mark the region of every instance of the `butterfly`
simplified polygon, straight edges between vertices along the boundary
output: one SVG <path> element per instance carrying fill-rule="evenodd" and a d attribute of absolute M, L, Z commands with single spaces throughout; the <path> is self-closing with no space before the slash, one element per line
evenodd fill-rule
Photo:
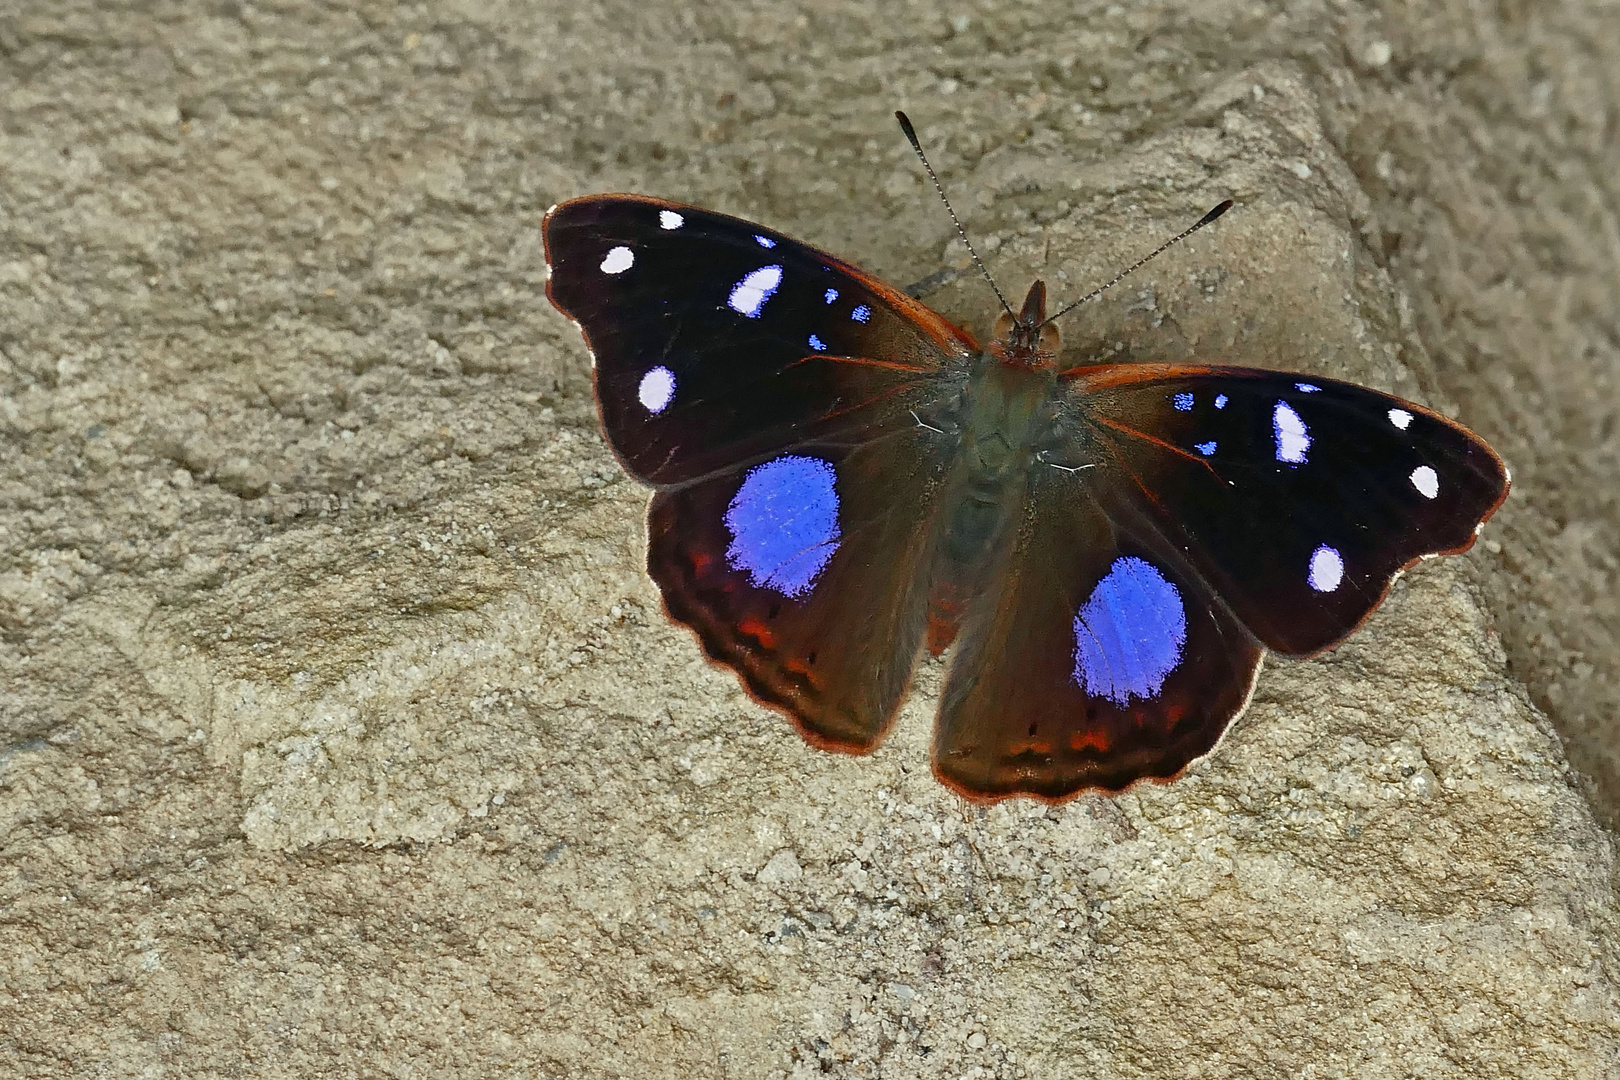
<path fill-rule="evenodd" d="M 1422 406 L 1345 381 L 1243 367 L 1142 363 L 1062 365 L 1042 281 L 996 320 L 986 346 L 917 300 L 832 255 L 763 226 L 685 204 L 612 193 L 557 204 L 543 219 L 549 300 L 581 329 L 594 359 L 594 391 L 607 441 L 627 472 L 651 488 L 646 565 L 671 617 L 694 631 L 708 657 L 733 670 L 752 697 L 785 713 L 812 746 L 858 754 L 874 750 L 890 730 L 921 656 L 955 646 L 940 699 L 931 758 L 939 780 L 978 802 L 1023 795 L 1056 802 L 1088 789 L 1120 790 L 1142 779 L 1171 779 L 1212 748 L 1249 701 L 1264 651 L 1304 658 L 1336 645 L 1367 619 L 1401 571 L 1426 556 L 1464 551 L 1508 492 L 1505 465 L 1477 435 Z"/>

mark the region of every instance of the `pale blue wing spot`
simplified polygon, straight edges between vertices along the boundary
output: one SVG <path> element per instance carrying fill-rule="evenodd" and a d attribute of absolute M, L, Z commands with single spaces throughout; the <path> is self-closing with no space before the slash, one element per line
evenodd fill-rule
<path fill-rule="evenodd" d="M 1178 411 L 1186 412 L 1192 410 L 1194 403 L 1194 395 L 1190 392 L 1177 392 L 1172 398 L 1173 407 Z"/>
<path fill-rule="evenodd" d="M 776 247 L 776 240 L 762 235 L 755 234 L 754 239 L 759 246 L 769 249 Z"/>
<path fill-rule="evenodd" d="M 1218 394 L 1214 400 L 1214 407 L 1218 410 L 1223 410 L 1229 400 L 1226 394 Z"/>
<path fill-rule="evenodd" d="M 1210 441 L 1194 444 L 1194 448 L 1202 455 L 1207 457 L 1213 455 L 1216 451 L 1218 443 L 1214 439 Z"/>
<path fill-rule="evenodd" d="M 783 268 L 779 265 L 768 265 L 750 273 L 733 287 L 728 297 L 728 304 L 732 309 L 749 318 L 757 318 L 764 304 L 775 293 L 781 282 Z"/>
<path fill-rule="evenodd" d="M 838 518 L 839 500 L 835 485 L 836 477 L 832 464 L 819 458 L 785 454 L 750 469 L 722 519 L 733 537 L 726 552 L 729 566 L 747 573 L 751 584 L 794 599 L 807 594 L 839 546 L 841 534 Z"/>
<path fill-rule="evenodd" d="M 1150 562 L 1131 556 L 1116 558 L 1107 575 L 1099 582 L 1074 619 L 1075 645 L 1073 679 L 1086 693 L 1126 706 L 1132 698 L 1150 699 L 1158 695 L 1167 676 L 1181 663 L 1186 642 L 1186 613 L 1179 591 Z"/>
<path fill-rule="evenodd" d="M 1321 544 L 1312 554 L 1309 564 L 1307 581 L 1311 588 L 1318 592 L 1327 593 L 1335 591 L 1342 582 L 1345 567 L 1341 554 L 1331 546 Z"/>
<path fill-rule="evenodd" d="M 825 352 L 827 348 L 826 344 L 815 334 L 810 334 L 808 340 L 810 347 L 818 352 Z"/>
<path fill-rule="evenodd" d="M 674 373 L 667 367 L 657 366 L 645 373 L 638 386 L 638 399 L 644 408 L 651 414 L 661 413 L 669 404 L 673 397 L 676 384 Z"/>
<path fill-rule="evenodd" d="M 824 300 L 826 304 L 831 304 L 839 297 L 839 291 L 835 288 L 827 288 L 824 293 Z"/>
<path fill-rule="evenodd" d="M 867 305 L 862 304 L 855 307 L 851 313 L 851 320 L 864 324 L 869 320 L 871 313 L 871 308 Z"/>
<path fill-rule="evenodd" d="M 1297 390 L 1303 393 L 1312 393 L 1319 392 L 1321 388 L 1313 384 L 1303 382 L 1295 383 Z"/>
<path fill-rule="evenodd" d="M 1293 465 L 1306 463 L 1308 450 L 1312 443 L 1307 426 L 1296 411 L 1286 402 L 1279 401 L 1273 410 L 1273 428 L 1276 460 Z"/>

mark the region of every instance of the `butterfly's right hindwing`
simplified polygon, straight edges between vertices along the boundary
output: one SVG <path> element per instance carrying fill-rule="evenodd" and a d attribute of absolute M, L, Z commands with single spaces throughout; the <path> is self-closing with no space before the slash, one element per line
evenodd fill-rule
<path fill-rule="evenodd" d="M 995 559 L 995 572 L 968 608 L 943 694 L 934 742 L 934 768 L 941 780 L 969 798 L 993 800 L 1019 794 L 1060 801 L 1086 788 L 1121 789 L 1143 778 L 1171 778 L 1212 749 L 1248 700 L 1263 650 L 1178 553 L 1139 518 L 1114 519 L 1101 511 L 1088 484 L 1088 472 L 1045 468 L 1034 475 L 1030 495 L 1037 512 Z"/>

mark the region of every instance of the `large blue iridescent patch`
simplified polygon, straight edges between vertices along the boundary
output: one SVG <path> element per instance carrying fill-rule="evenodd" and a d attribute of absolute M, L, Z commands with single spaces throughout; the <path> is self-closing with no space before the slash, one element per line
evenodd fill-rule
<path fill-rule="evenodd" d="M 722 519 L 733 537 L 727 549 L 727 561 L 733 568 L 746 571 L 754 587 L 771 589 L 792 599 L 811 591 L 815 581 L 838 548 L 841 534 L 838 519 L 839 500 L 835 486 L 836 474 L 831 464 L 819 458 L 786 454 L 750 469 Z"/>
<path fill-rule="evenodd" d="M 1133 698 L 1150 699 L 1157 696 L 1167 675 L 1180 663 L 1186 640 L 1186 615 L 1179 591 L 1152 564 L 1131 555 L 1115 559 L 1108 574 L 1099 582 L 1074 619 L 1075 645 L 1073 679 L 1085 692 L 1125 706 Z"/>

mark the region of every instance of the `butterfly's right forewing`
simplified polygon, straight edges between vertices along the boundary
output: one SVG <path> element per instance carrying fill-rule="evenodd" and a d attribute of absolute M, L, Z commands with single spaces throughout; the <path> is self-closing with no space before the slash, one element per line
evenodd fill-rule
<path fill-rule="evenodd" d="M 1353 631 L 1380 602 L 1396 574 L 1422 557 L 1465 550 L 1508 492 L 1507 467 L 1481 439 L 1456 423 L 1408 401 L 1343 381 L 1243 368 L 1185 368 L 1146 364 L 1086 369 L 1073 377 L 1075 412 L 1088 435 L 1087 447 L 1097 465 L 1095 491 L 1105 512 L 1127 505 L 1141 510 L 1168 541 L 1186 552 L 1206 582 L 1268 648 L 1289 655 L 1307 655 L 1333 645 Z"/>

